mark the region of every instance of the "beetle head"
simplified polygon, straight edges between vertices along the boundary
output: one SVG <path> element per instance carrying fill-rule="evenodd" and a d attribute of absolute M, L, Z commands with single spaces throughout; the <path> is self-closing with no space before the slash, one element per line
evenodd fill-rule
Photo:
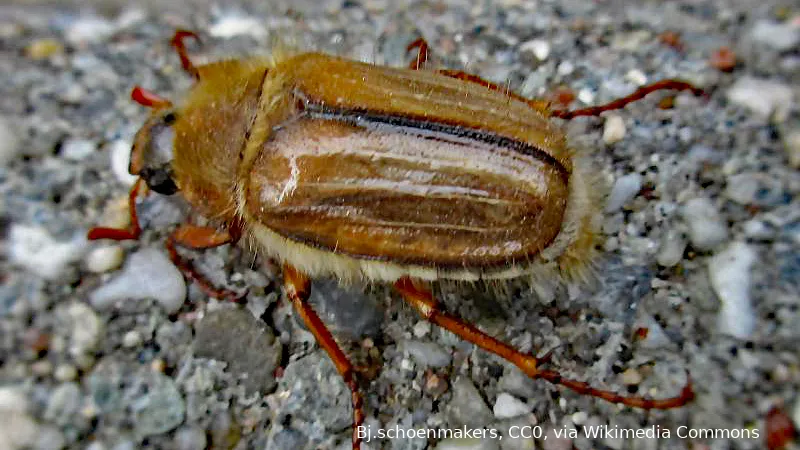
<path fill-rule="evenodd" d="M 171 195 L 179 190 L 174 180 L 172 166 L 174 143 L 174 131 L 172 126 L 176 119 L 176 113 L 170 101 L 137 86 L 132 92 L 132 98 L 138 103 L 153 108 L 152 114 L 140 129 L 136 135 L 131 153 L 129 172 L 144 179 L 150 189 L 165 195 Z"/>

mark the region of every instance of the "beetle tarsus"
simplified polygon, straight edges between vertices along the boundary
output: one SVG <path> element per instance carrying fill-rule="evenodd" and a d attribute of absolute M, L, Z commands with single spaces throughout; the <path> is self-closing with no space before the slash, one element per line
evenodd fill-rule
<path fill-rule="evenodd" d="M 663 399 L 652 399 L 640 396 L 624 396 L 611 391 L 597 389 L 584 382 L 565 378 L 556 371 L 538 368 L 551 359 L 549 353 L 540 358 L 519 351 L 505 343 L 488 335 L 474 326 L 439 309 L 438 304 L 429 289 L 416 286 L 410 278 L 405 277 L 395 282 L 395 288 L 408 303 L 419 311 L 421 315 L 431 322 L 482 348 L 511 362 L 521 369 L 525 374 L 534 379 L 542 378 L 555 385 L 560 385 L 579 393 L 594 396 L 610 402 L 646 409 L 668 409 L 682 406 L 694 398 L 691 381 L 687 371 L 687 382 L 679 396 Z"/>
<path fill-rule="evenodd" d="M 142 189 L 147 189 L 142 178 L 138 178 L 129 192 L 128 203 L 130 216 L 128 229 L 124 229 L 101 227 L 93 227 L 87 232 L 87 240 L 109 239 L 118 241 L 138 239 L 141 233 L 141 228 L 139 224 L 136 208 L 136 201 Z"/>
<path fill-rule="evenodd" d="M 177 30 L 170 42 L 177 52 L 181 62 L 182 68 L 194 78 L 199 80 L 199 72 L 196 66 L 192 62 L 188 54 L 184 41 L 187 38 L 195 39 L 199 43 L 201 38 L 195 33 L 188 30 Z"/>
<path fill-rule="evenodd" d="M 606 104 L 573 110 L 556 110 L 551 112 L 551 116 L 567 120 L 581 116 L 599 116 L 602 112 L 624 108 L 628 104 L 639 100 L 653 92 L 661 90 L 686 90 L 691 91 L 694 95 L 706 97 L 706 93 L 702 90 L 687 82 L 680 80 L 668 79 L 663 80 L 641 87 L 631 94 L 627 96 L 614 100 Z"/>
<path fill-rule="evenodd" d="M 363 407 L 363 399 L 358 386 L 353 365 L 335 341 L 330 332 L 308 302 L 311 291 L 310 278 L 289 264 L 284 264 L 283 271 L 285 292 L 308 329 L 314 336 L 317 342 L 328 354 L 337 370 L 351 391 L 351 399 L 353 411 L 352 446 L 353 450 L 359 450 L 361 441 L 358 432 L 365 419 Z"/>

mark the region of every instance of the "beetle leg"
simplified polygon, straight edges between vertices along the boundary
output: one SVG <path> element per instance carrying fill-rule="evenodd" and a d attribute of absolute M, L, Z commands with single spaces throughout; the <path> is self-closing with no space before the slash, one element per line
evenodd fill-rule
<path fill-rule="evenodd" d="M 199 79 L 199 72 L 196 66 L 191 62 L 184 41 L 187 38 L 192 38 L 199 42 L 200 42 L 199 36 L 194 32 L 187 30 L 177 30 L 170 42 L 171 46 L 174 47 L 180 59 L 182 67 L 189 74 L 196 79 Z"/>
<path fill-rule="evenodd" d="M 465 322 L 461 319 L 442 311 L 428 288 L 416 286 L 410 278 L 405 277 L 395 282 L 395 288 L 409 304 L 415 308 L 424 318 L 470 342 L 513 363 L 532 379 L 542 378 L 556 385 L 561 385 L 579 393 L 601 398 L 609 402 L 647 409 L 667 409 L 682 406 L 691 400 L 694 396 L 690 379 L 687 372 L 687 382 L 679 396 L 657 400 L 639 396 L 623 396 L 611 391 L 603 390 L 592 387 L 587 383 L 562 377 L 557 371 L 540 369 L 539 365 L 544 364 L 549 357 L 540 358 L 520 352 L 507 344 L 484 333 L 476 327 Z"/>
<path fill-rule="evenodd" d="M 409 68 L 413 70 L 421 70 L 425 64 L 428 60 L 429 54 L 429 46 L 427 42 L 424 38 L 420 37 L 412 42 L 408 45 L 406 51 L 409 52 L 414 49 L 418 49 L 417 55 L 415 59 L 409 64 Z"/>
<path fill-rule="evenodd" d="M 358 435 L 358 427 L 363 424 L 365 417 L 363 409 L 363 399 L 360 393 L 352 364 L 336 342 L 330 332 L 308 302 L 311 291 L 310 281 L 308 277 L 289 264 L 284 264 L 283 269 L 285 291 L 300 316 L 319 344 L 327 353 L 333 362 L 337 370 L 351 391 L 351 397 L 353 413 L 352 448 L 356 450 L 360 449 L 361 439 Z"/>
<path fill-rule="evenodd" d="M 656 82 L 652 84 L 641 87 L 631 94 L 627 96 L 614 100 L 606 104 L 574 110 L 561 110 L 551 111 L 551 116 L 567 120 L 580 116 L 597 116 L 603 112 L 613 110 L 624 108 L 627 104 L 640 100 L 650 93 L 660 90 L 688 90 L 697 96 L 705 96 L 704 91 L 687 82 L 673 79 L 668 79 Z"/>
<path fill-rule="evenodd" d="M 212 227 L 204 227 L 188 224 L 183 224 L 172 232 L 165 244 L 167 250 L 172 261 L 188 279 L 195 281 L 206 294 L 213 297 L 235 302 L 241 302 L 247 293 L 240 293 L 230 290 L 216 287 L 200 273 L 188 262 L 181 258 L 176 248 L 176 244 L 184 247 L 198 250 L 211 248 L 231 243 L 235 243 L 238 239 L 235 233 L 228 231 L 220 231 Z"/>
<path fill-rule="evenodd" d="M 136 200 L 142 189 L 147 190 L 147 186 L 143 182 L 143 178 L 138 178 L 129 192 L 129 198 L 128 202 L 129 206 L 130 222 L 128 229 L 122 229 L 102 227 L 95 227 L 90 229 L 87 235 L 87 240 L 110 239 L 119 241 L 124 240 L 138 239 L 141 233 L 141 228 L 139 224 L 136 209 Z"/>

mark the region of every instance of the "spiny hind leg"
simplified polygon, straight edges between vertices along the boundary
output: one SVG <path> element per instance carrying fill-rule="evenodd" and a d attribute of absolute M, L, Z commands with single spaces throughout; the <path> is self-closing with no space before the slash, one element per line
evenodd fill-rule
<path fill-rule="evenodd" d="M 285 264 L 283 268 L 284 285 L 287 296 L 311 333 L 319 344 L 328 354 L 337 370 L 350 390 L 353 413 L 352 446 L 353 450 L 360 450 L 361 439 L 358 434 L 358 427 L 363 424 L 365 417 L 363 409 L 363 400 L 355 376 L 355 370 L 349 359 L 337 344 L 330 332 L 308 302 L 311 291 L 310 279 L 304 274 L 289 264 Z"/>
<path fill-rule="evenodd" d="M 484 349 L 501 357 L 512 363 L 533 379 L 542 378 L 556 385 L 561 385 L 574 391 L 603 399 L 610 402 L 646 409 L 668 409 L 682 406 L 691 400 L 694 396 L 690 380 L 687 372 L 687 383 L 678 396 L 662 399 L 652 399 L 641 396 L 624 396 L 611 391 L 594 388 L 587 383 L 562 377 L 557 371 L 538 368 L 550 360 L 549 354 L 542 358 L 538 358 L 530 354 L 523 353 L 503 342 L 488 335 L 472 325 L 455 316 L 442 311 L 429 289 L 415 283 L 407 276 L 397 281 L 394 286 L 404 299 L 429 321 Z"/>

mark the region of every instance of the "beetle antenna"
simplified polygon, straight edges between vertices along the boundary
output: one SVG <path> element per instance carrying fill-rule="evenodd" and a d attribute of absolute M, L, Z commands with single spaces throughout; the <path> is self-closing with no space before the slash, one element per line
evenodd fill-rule
<path fill-rule="evenodd" d="M 158 95 L 139 86 L 135 86 L 131 93 L 131 98 L 137 103 L 143 106 L 157 109 L 169 107 L 173 104 L 170 101 Z"/>
<path fill-rule="evenodd" d="M 182 67 L 189 74 L 196 79 L 199 79 L 199 72 L 197 68 L 190 59 L 184 42 L 186 38 L 191 38 L 199 43 L 201 42 L 199 37 L 195 32 L 187 30 L 177 30 L 172 38 L 170 42 L 171 46 L 174 47 L 180 59 Z"/>
<path fill-rule="evenodd" d="M 573 110 L 557 110 L 551 112 L 551 116 L 567 120 L 581 116 L 599 116 L 602 112 L 624 108 L 628 104 L 639 100 L 653 92 L 661 90 L 686 90 L 690 91 L 697 96 L 704 96 L 708 95 L 704 91 L 685 81 L 672 79 L 667 79 L 656 82 L 652 84 L 641 87 L 631 94 L 627 96 L 614 100 L 606 104 Z"/>

